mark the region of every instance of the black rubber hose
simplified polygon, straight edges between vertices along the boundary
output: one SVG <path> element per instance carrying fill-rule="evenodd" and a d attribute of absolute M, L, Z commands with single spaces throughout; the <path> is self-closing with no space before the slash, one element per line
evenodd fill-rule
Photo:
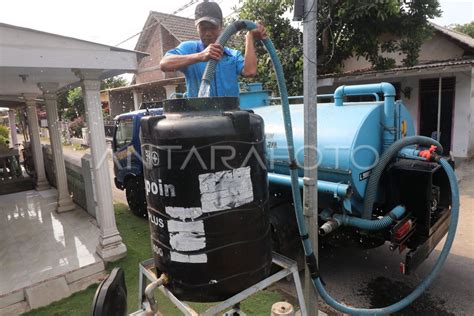
<path fill-rule="evenodd" d="M 364 205 L 362 216 L 365 219 L 371 219 L 372 215 L 373 207 L 377 194 L 377 190 L 382 173 L 388 164 L 398 153 L 404 147 L 412 145 L 419 145 L 428 147 L 432 145 L 437 146 L 437 151 L 440 155 L 444 152 L 442 145 L 437 141 L 431 138 L 424 136 L 410 136 L 401 139 L 393 143 L 381 156 L 379 161 L 373 170 L 369 178 L 365 194 Z"/>

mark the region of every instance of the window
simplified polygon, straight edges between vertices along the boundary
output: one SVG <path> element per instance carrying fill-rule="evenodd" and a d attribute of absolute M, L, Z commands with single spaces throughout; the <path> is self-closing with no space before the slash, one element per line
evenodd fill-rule
<path fill-rule="evenodd" d="M 129 144 L 132 140 L 133 136 L 133 120 L 131 119 L 127 119 L 125 120 L 120 120 L 117 122 L 115 138 L 115 145 L 117 149 L 124 147 L 124 146 Z"/>

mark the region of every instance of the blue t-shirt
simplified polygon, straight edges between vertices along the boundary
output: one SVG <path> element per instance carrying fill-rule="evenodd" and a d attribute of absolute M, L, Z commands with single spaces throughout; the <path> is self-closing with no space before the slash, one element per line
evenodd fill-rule
<path fill-rule="evenodd" d="M 239 96 L 239 89 L 237 77 L 240 75 L 244 66 L 244 59 L 240 51 L 225 47 L 223 56 L 217 64 L 216 70 L 213 82 L 211 82 L 210 96 Z M 199 62 L 178 70 L 184 73 L 186 81 L 187 93 L 187 97 L 197 97 L 202 78 L 207 62 Z M 201 52 L 205 49 L 202 41 L 186 41 L 181 43 L 175 48 L 168 51 L 164 56 L 173 55 L 187 55 Z"/>

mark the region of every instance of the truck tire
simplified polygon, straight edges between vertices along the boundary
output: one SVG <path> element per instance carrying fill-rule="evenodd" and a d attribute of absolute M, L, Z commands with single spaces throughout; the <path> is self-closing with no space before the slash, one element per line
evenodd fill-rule
<path fill-rule="evenodd" d="M 144 185 L 143 177 L 132 177 L 127 181 L 125 190 L 126 192 L 126 197 L 129 207 L 133 214 L 139 217 L 146 218 L 147 216 L 147 206 Z"/>

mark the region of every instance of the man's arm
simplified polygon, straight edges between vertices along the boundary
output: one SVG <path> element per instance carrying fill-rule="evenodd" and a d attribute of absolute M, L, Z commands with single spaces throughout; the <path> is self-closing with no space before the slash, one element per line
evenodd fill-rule
<path fill-rule="evenodd" d="M 241 73 L 243 77 L 255 77 L 257 73 L 257 60 L 254 42 L 257 40 L 266 39 L 267 35 L 265 29 L 263 25 L 258 23 L 256 29 L 251 31 L 247 33 L 246 38 L 245 52 L 244 63 L 244 67 Z"/>
<path fill-rule="evenodd" d="M 222 56 L 223 52 L 222 46 L 218 44 L 210 44 L 206 49 L 201 52 L 193 54 L 183 55 L 170 55 L 163 57 L 160 63 L 160 69 L 165 72 L 171 72 L 182 69 L 190 65 L 200 62 L 205 62 L 211 59 L 219 60 Z"/>
<path fill-rule="evenodd" d="M 173 72 L 191 65 L 196 63 L 202 61 L 201 53 L 194 53 L 196 54 L 182 55 L 170 55 L 163 57 L 160 63 L 160 69 L 164 72 Z"/>

